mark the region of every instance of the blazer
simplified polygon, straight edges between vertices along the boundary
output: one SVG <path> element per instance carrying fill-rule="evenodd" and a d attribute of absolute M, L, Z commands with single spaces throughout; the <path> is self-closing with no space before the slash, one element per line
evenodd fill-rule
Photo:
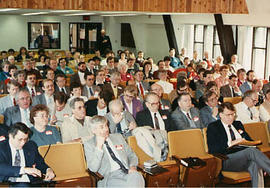
<path fill-rule="evenodd" d="M 13 102 L 10 96 L 11 95 L 7 95 L 7 96 L 0 98 L 0 114 L 4 114 L 5 110 L 9 107 L 10 107 L 14 106 Z"/>
<path fill-rule="evenodd" d="M 152 126 L 150 127 L 154 128 L 153 120 L 150 112 L 148 108 L 145 109 L 137 113 L 136 118 L 137 125 L 138 127 L 143 126 Z M 170 114 L 168 110 L 159 110 L 159 112 L 163 120 L 165 125 L 165 129 L 166 131 L 170 131 L 173 130 L 171 126 L 172 120 Z"/>
<path fill-rule="evenodd" d="M 84 143 L 84 149 L 88 168 L 92 171 L 95 172 L 99 172 L 104 178 L 101 185 L 99 184 L 101 187 L 105 186 L 108 179 L 110 175 L 111 169 L 110 161 L 110 157 L 104 146 L 103 146 L 102 150 L 99 150 L 96 146 L 96 136 L 95 136 L 91 138 L 91 139 Z M 127 169 L 132 166 L 137 166 L 138 164 L 138 159 L 136 155 L 129 146 L 124 139 L 121 134 L 111 134 L 110 133 L 109 138 L 114 146 L 120 149 L 116 149 L 117 153 L 120 158 L 120 160 Z"/>
<path fill-rule="evenodd" d="M 70 85 L 71 85 L 75 82 L 82 84 L 81 83 L 80 78 L 78 74 L 79 73 L 76 73 L 72 75 L 70 79 Z"/>
<path fill-rule="evenodd" d="M 150 89 L 150 85 L 149 82 L 143 81 L 141 82 L 144 92 L 145 95 Z M 139 82 L 136 82 L 136 85 L 138 90 L 138 95 L 141 96 L 141 93 L 139 92 L 140 90 L 139 86 L 137 84 Z"/>
<path fill-rule="evenodd" d="M 240 89 L 243 95 L 246 91 L 247 91 L 252 89 L 248 83 L 247 81 L 243 83 L 240 87 Z"/>
<path fill-rule="evenodd" d="M 223 97 L 234 97 L 231 89 L 229 85 L 229 84 L 226 85 L 221 87 L 220 90 L 220 95 Z M 235 92 L 235 97 L 237 96 L 241 96 L 239 94 Z"/>
<path fill-rule="evenodd" d="M 161 99 L 160 102 L 162 111 L 163 110 L 169 110 L 171 113 L 171 104 L 169 100 L 165 99 Z"/>
<path fill-rule="evenodd" d="M 108 104 L 111 100 L 115 99 L 114 93 L 110 83 L 106 83 L 102 88 L 102 91 L 106 94 L 104 98 L 107 103 L 108 101 Z M 118 95 L 117 98 L 122 94 L 124 90 L 122 86 L 118 85 L 117 87 L 118 91 Z"/>
<path fill-rule="evenodd" d="M 130 112 L 133 116 L 135 119 L 137 112 L 138 112 L 142 110 L 143 110 L 143 106 L 140 100 L 139 100 L 135 98 L 133 98 L 132 103 L 132 112 Z M 127 105 L 124 100 L 124 96 L 122 96 L 124 95 L 120 96 L 120 99 L 122 102 L 126 111 L 128 111 L 128 109 Z"/>
<path fill-rule="evenodd" d="M 204 106 L 201 110 L 200 108 L 200 116 L 202 121 L 202 125 L 203 123 L 204 127 L 207 127 L 209 123 L 213 122 L 217 120 L 217 116 L 215 119 L 212 115 L 212 111 L 211 107 L 210 107 L 208 105 Z"/>
<path fill-rule="evenodd" d="M 92 99 L 90 100 L 89 100 L 85 103 L 86 113 L 87 116 L 91 116 L 91 117 L 98 114 L 97 106 L 98 102 L 98 99 Z M 107 106 L 107 114 L 109 109 Z"/>
<path fill-rule="evenodd" d="M 33 98 L 32 106 L 33 105 L 34 106 L 38 104 L 42 104 L 47 105 L 47 100 L 46 102 L 45 94 L 40 94 L 42 95 L 38 95 Z"/>
<path fill-rule="evenodd" d="M 43 92 L 42 88 L 41 88 L 37 86 L 35 86 L 35 91 L 36 93 L 35 94 L 36 96 L 42 94 Z M 32 95 L 31 94 L 31 90 L 30 92 L 27 86 L 25 86 L 24 89 L 28 89 L 27 90 L 30 94 L 31 97 Z"/>
<path fill-rule="evenodd" d="M 91 138 L 93 135 L 91 128 L 90 123 L 91 118 L 87 116 L 85 117 L 84 124 L 87 128 L 88 134 L 89 132 L 88 136 L 83 136 L 79 135 L 79 131 L 78 130 L 82 125 L 77 121 L 73 115 L 70 117 L 65 118 L 62 124 L 61 129 L 62 139 L 63 143 L 66 143 L 71 141 L 75 139 L 81 138 L 81 139 L 83 143 Z"/>
<path fill-rule="evenodd" d="M 18 122 L 21 122 L 21 113 L 18 105 L 14 106 L 13 106 L 6 109 L 4 113 L 4 124 L 9 127 L 14 124 Z M 29 110 L 31 110 L 32 106 L 31 107 L 30 105 Z"/>
<path fill-rule="evenodd" d="M 20 172 L 21 167 L 17 166 L 12 166 L 12 159 L 10 146 L 8 140 L 7 140 L 0 142 L 0 182 L 7 182 L 10 176 L 11 177 L 20 177 L 19 171 Z M 41 170 L 42 174 L 46 174 L 46 170 L 50 167 L 46 164 L 41 156 L 38 151 L 37 145 L 32 141 L 28 141 L 22 148 L 24 153 L 26 167 L 33 167 L 33 165 L 35 165 L 37 169 Z M 35 177 L 28 175 L 30 182 L 34 182 L 35 181 Z"/>
<path fill-rule="evenodd" d="M 209 153 L 213 154 L 216 153 L 227 154 L 228 152 L 228 146 L 227 141 L 228 143 L 228 138 L 225 130 L 221 121 L 222 120 L 218 120 L 214 122 L 213 122 L 208 125 L 207 132 L 207 141 Z M 235 128 L 241 135 L 241 136 L 247 140 L 251 141 L 252 140 L 248 134 L 245 130 L 243 124 L 239 121 L 234 121 L 232 124 Z"/>
<path fill-rule="evenodd" d="M 185 114 L 181 111 L 180 107 L 177 107 L 172 113 L 171 115 L 173 123 L 173 129 L 176 130 L 181 130 L 192 129 L 190 125 L 189 121 Z M 201 119 L 199 114 L 199 110 L 196 108 L 192 107 L 190 110 L 190 115 L 193 120 L 196 127 L 197 128 L 201 128 L 199 129 L 206 127 L 202 124 Z"/>
<path fill-rule="evenodd" d="M 65 93 L 69 98 L 70 94 L 70 88 L 67 86 L 64 87 L 67 93 Z M 56 85 L 55 86 L 55 94 L 57 92 L 61 92 L 59 87 Z"/>

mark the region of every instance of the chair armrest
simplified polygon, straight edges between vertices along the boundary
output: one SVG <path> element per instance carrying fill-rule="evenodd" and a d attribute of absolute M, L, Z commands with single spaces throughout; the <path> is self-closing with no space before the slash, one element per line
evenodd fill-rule
<path fill-rule="evenodd" d="M 97 181 L 104 179 L 104 177 L 100 174 L 97 172 L 93 172 L 88 169 L 88 173 L 95 178 L 96 182 Z"/>
<path fill-rule="evenodd" d="M 219 153 L 216 153 L 212 154 L 213 156 L 218 158 L 222 160 L 223 161 L 224 161 L 228 159 L 227 155 Z"/>

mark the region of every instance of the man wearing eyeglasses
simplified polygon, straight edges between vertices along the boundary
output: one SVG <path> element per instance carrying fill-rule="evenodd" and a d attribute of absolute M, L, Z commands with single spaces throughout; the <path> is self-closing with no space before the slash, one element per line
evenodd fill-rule
<path fill-rule="evenodd" d="M 88 99 L 96 97 L 95 96 L 95 92 L 93 87 L 94 85 L 95 78 L 94 74 L 87 72 L 84 76 L 86 83 L 83 87 L 82 96 L 86 96 Z"/>
<path fill-rule="evenodd" d="M 155 129 L 157 129 L 169 131 L 171 130 L 171 119 L 170 114 L 168 110 L 160 110 L 159 105 L 160 107 L 160 99 L 158 95 L 155 93 L 151 92 L 147 94 L 145 98 L 145 104 L 147 108 L 137 113 L 136 117 L 136 121 L 138 126 L 150 126 Z"/>
<path fill-rule="evenodd" d="M 253 141 L 245 130 L 243 124 L 239 121 L 235 121 L 235 109 L 233 105 L 229 102 L 225 102 L 219 106 L 218 113 L 219 111 L 220 120 L 218 120 L 209 124 L 207 130 L 207 141 L 209 153 L 214 154 L 221 154 L 225 155 L 229 158 L 223 161 L 222 170 L 235 172 L 246 171 L 250 173 L 252 181 L 252 187 L 264 187 L 264 182 L 262 169 L 270 175 L 270 160 L 261 151 L 256 148 L 252 147 L 231 147 L 237 145 L 244 140 Z"/>
<path fill-rule="evenodd" d="M 245 123 L 249 123 L 258 122 L 260 121 L 259 115 L 259 111 L 258 110 L 255 106 L 257 104 L 258 100 L 258 96 L 257 92 L 252 90 L 249 90 L 245 92 L 243 96 L 243 101 L 237 104 L 235 104 L 236 112 L 236 120 L 240 121 L 245 124 Z"/>

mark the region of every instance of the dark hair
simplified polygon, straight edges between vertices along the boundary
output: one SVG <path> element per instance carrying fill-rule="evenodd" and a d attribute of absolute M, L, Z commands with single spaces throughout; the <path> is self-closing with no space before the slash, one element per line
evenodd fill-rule
<path fill-rule="evenodd" d="M 185 92 L 181 93 L 178 95 L 177 103 L 178 102 L 180 102 L 183 96 L 190 96 L 191 97 L 189 93 Z"/>
<path fill-rule="evenodd" d="M 165 61 L 161 60 L 159 60 L 157 64 L 159 66 L 160 63 Z"/>
<path fill-rule="evenodd" d="M 79 62 L 78 65 L 78 67 L 82 65 L 83 64 L 85 64 L 85 62 Z"/>
<path fill-rule="evenodd" d="M 8 53 L 14 53 L 15 51 L 15 50 L 11 48 L 11 49 L 8 50 Z"/>
<path fill-rule="evenodd" d="M 206 75 L 212 74 L 214 73 L 210 70 L 205 70 L 203 74 L 203 77 L 206 78 L 208 76 Z"/>
<path fill-rule="evenodd" d="M 211 88 L 215 86 L 216 88 L 217 86 L 217 85 L 215 81 L 211 81 L 209 82 L 208 82 L 206 86 L 206 90 L 210 90 Z"/>
<path fill-rule="evenodd" d="M 255 70 L 250 70 L 246 73 L 247 75 L 247 76 L 251 73 L 255 72 L 253 71 Z"/>
<path fill-rule="evenodd" d="M 252 82 L 254 85 L 258 83 L 260 80 L 258 79 L 254 79 Z"/>
<path fill-rule="evenodd" d="M 187 84 L 185 80 L 179 80 L 177 83 L 177 90 L 179 90 L 179 89 L 184 87 L 188 85 Z"/>
<path fill-rule="evenodd" d="M 67 63 L 66 58 L 61 58 L 58 60 L 58 64 L 60 64 L 60 61 L 65 60 Z"/>
<path fill-rule="evenodd" d="M 232 78 L 236 78 L 238 77 L 234 74 L 233 74 L 229 76 L 230 81 Z"/>
<path fill-rule="evenodd" d="M 75 103 L 78 102 L 83 102 L 84 104 L 84 100 L 82 98 L 76 97 L 78 98 L 75 98 L 71 100 L 69 106 L 70 104 L 71 109 L 74 109 L 75 107 Z"/>
<path fill-rule="evenodd" d="M 99 56 L 94 56 L 93 59 L 94 61 L 99 60 L 97 61 L 101 61 L 101 58 L 97 57 Z"/>
<path fill-rule="evenodd" d="M 20 84 L 15 80 L 9 80 L 7 84 L 7 89 L 9 89 L 11 85 L 15 86 L 20 87 Z"/>
<path fill-rule="evenodd" d="M 110 60 L 114 60 L 114 57 L 110 56 L 106 59 L 107 64 Z"/>
<path fill-rule="evenodd" d="M 172 59 L 168 56 L 165 56 L 163 60 L 165 62 L 166 61 L 170 61 Z"/>
<path fill-rule="evenodd" d="M 28 53 L 26 47 L 21 47 L 19 51 L 19 54 L 21 54 L 22 50 L 25 50 L 25 54 L 27 54 Z"/>
<path fill-rule="evenodd" d="M 23 70 L 18 70 L 16 71 L 14 76 L 16 77 L 14 78 L 17 78 L 19 74 L 24 74 L 24 77 L 26 77 L 25 71 Z"/>
<path fill-rule="evenodd" d="M 224 65 L 220 67 L 220 71 L 223 71 L 225 69 L 229 69 L 229 66 L 228 65 Z"/>
<path fill-rule="evenodd" d="M 46 111 L 47 115 L 49 114 L 49 110 L 47 106 L 43 104 L 38 104 L 36 105 L 31 109 L 30 114 L 30 121 L 33 125 L 35 121 L 34 120 L 35 115 L 36 117 L 37 112 L 42 111 Z"/>
<path fill-rule="evenodd" d="M 232 103 L 228 102 L 226 102 L 222 103 L 221 105 L 219 105 L 218 109 L 218 113 L 223 113 L 225 109 L 225 108 L 231 111 L 235 112 L 236 111 L 234 105 Z"/>
<path fill-rule="evenodd" d="M 27 78 L 27 77 L 31 75 L 35 75 L 36 78 L 36 76 L 35 72 L 31 71 L 27 71 L 25 77 L 26 80 Z"/>
<path fill-rule="evenodd" d="M 63 78 L 64 77 L 65 79 L 65 75 L 61 73 L 60 74 L 56 74 L 55 79 L 56 82 L 57 80 L 57 78 L 62 77 Z"/>
<path fill-rule="evenodd" d="M 70 86 L 70 91 L 73 91 L 74 88 L 80 88 L 78 87 L 82 88 L 82 87 L 81 83 L 77 82 L 73 82 Z"/>
<path fill-rule="evenodd" d="M 203 68 L 199 68 L 201 69 L 198 69 L 198 74 L 200 75 L 203 71 L 203 73 L 207 70 Z"/>
<path fill-rule="evenodd" d="M 95 61 L 93 60 L 95 59 L 91 58 L 87 61 L 89 63 L 91 61 Z"/>
<path fill-rule="evenodd" d="M 67 96 L 64 92 L 56 92 L 54 96 L 54 101 L 58 101 L 59 104 L 61 104 L 65 103 L 66 105 L 68 97 Z"/>
<path fill-rule="evenodd" d="M 9 73 L 11 69 L 16 69 L 17 71 L 17 67 L 16 66 L 11 64 L 8 69 L 8 71 Z"/>
<path fill-rule="evenodd" d="M 95 78 L 95 75 L 90 72 L 86 72 L 84 75 L 84 79 L 86 80 L 88 76 L 92 76 L 92 74 Z"/>
<path fill-rule="evenodd" d="M 246 74 L 246 70 L 243 68 L 239 69 L 238 68 L 237 75 L 238 77 L 240 73 L 245 72 Z"/>
<path fill-rule="evenodd" d="M 18 131 L 24 132 L 23 133 L 28 135 L 29 137 L 32 133 L 32 132 L 25 124 L 21 122 L 18 122 L 16 123 L 11 126 L 10 127 L 8 133 L 9 134 L 10 134 L 13 138 L 17 135 Z"/>
<path fill-rule="evenodd" d="M 206 103 L 208 100 L 213 94 L 217 96 L 218 95 L 214 92 L 210 90 L 207 90 L 204 94 L 203 98 Z"/>

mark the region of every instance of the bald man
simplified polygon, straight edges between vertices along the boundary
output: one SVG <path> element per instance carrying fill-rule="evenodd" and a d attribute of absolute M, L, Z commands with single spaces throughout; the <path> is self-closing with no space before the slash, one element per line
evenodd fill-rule
<path fill-rule="evenodd" d="M 106 51 L 112 50 L 112 46 L 111 44 L 110 37 L 106 35 L 106 33 L 104 29 L 101 30 L 101 35 L 100 39 L 99 44 L 100 51 L 102 55 L 105 55 Z"/>

